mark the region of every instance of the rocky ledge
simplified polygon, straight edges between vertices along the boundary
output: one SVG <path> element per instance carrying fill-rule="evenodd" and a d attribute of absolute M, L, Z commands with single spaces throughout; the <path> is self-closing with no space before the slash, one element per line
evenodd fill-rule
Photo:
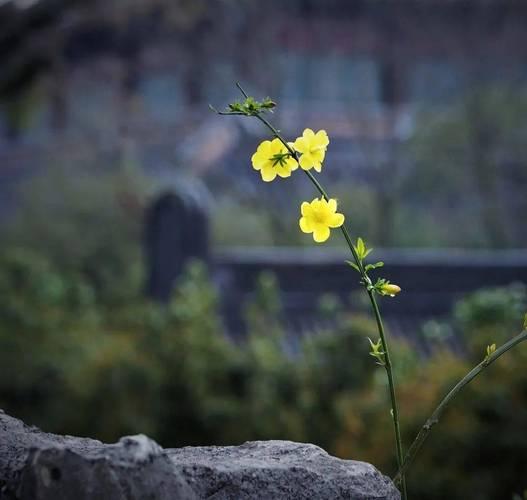
<path fill-rule="evenodd" d="M 135 500 L 250 499 L 332 499 L 400 499 L 399 493 L 391 481 L 370 464 L 334 458 L 317 446 L 286 441 L 262 441 L 248 442 L 240 446 L 212 447 L 188 447 L 177 449 L 164 449 L 144 435 L 122 437 L 117 444 L 104 444 L 97 440 L 45 433 L 0 411 L 0 500 L 43 500 Z"/>

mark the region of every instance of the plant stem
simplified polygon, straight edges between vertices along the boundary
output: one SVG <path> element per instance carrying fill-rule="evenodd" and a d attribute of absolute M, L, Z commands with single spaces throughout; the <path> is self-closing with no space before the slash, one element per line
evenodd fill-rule
<path fill-rule="evenodd" d="M 374 313 L 384 353 L 384 364 L 386 371 L 392 407 L 391 416 L 393 421 L 397 455 L 397 462 L 400 470 L 403 464 L 403 450 L 400 429 L 398 406 L 397 404 L 391 359 L 389 349 L 379 308 L 372 289 L 367 289 L 367 291 Z M 406 481 L 403 471 L 401 475 L 401 480 L 400 482 L 403 495 L 403 499 L 407 500 Z"/>
<path fill-rule="evenodd" d="M 400 430 L 399 416 L 391 358 L 380 311 L 375 297 L 375 293 L 371 286 L 371 281 L 364 268 L 363 264 L 356 251 L 347 227 L 343 224 L 340 228 L 343 235 L 352 254 L 354 260 L 360 271 L 361 276 L 369 297 L 377 325 L 379 334 L 383 348 L 385 361 L 384 366 L 386 370 L 389 388 L 389 392 L 391 401 L 391 416 L 393 421 L 396 446 L 396 454 L 398 467 L 400 471 L 403 465 L 403 449 Z M 274 136 L 280 140 L 294 159 L 298 161 L 298 154 L 285 140 L 277 129 L 265 118 L 257 113 L 255 117 L 259 120 L 272 132 Z M 329 196 L 314 175 L 309 170 L 303 170 L 318 191 L 329 202 Z M 403 470 L 400 481 L 403 496 L 403 500 L 407 499 L 406 483 Z M 239 87 L 243 94 L 246 95 L 240 87 Z"/>
<path fill-rule="evenodd" d="M 420 430 L 409 449 L 399 470 L 394 479 L 395 484 L 402 482 L 405 473 L 410 465 L 434 426 L 438 423 L 440 418 L 448 405 L 455 398 L 459 392 L 485 369 L 494 362 L 502 355 L 513 347 L 527 339 L 527 329 L 524 330 L 504 344 L 493 353 L 478 364 L 459 381 L 442 400 Z"/>

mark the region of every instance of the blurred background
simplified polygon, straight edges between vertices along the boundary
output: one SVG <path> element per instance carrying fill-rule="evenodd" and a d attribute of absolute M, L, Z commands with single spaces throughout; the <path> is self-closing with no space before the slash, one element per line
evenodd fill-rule
<path fill-rule="evenodd" d="M 449 387 L 483 357 L 487 343 L 501 343 L 519 331 L 527 301 L 527 4 L 514 0 L 291 0 L 287 2 L 244 0 L 0 0 L 0 408 L 48 431 L 115 440 L 123 434 L 146 433 L 165 446 L 235 444 L 254 439 L 286 439 L 316 443 L 334 455 L 371 462 L 389 475 L 394 473 L 393 442 L 384 373 L 368 355 L 367 337 L 378 338 L 355 273 L 343 264 L 348 254 L 338 232 L 322 247 L 297 229 L 299 203 L 317 196 L 302 174 L 264 185 L 249 158 L 267 133 L 256 120 L 216 116 L 207 105 L 222 108 L 238 97 L 237 80 L 256 98 L 271 96 L 278 104 L 271 121 L 292 141 L 307 127 L 327 130 L 331 140 L 320 179 L 346 215 L 352 233 L 376 248 L 372 259 L 386 262 L 381 274 L 404 288 L 399 297 L 380 301 L 392 339 L 406 445 Z M 522 499 L 527 485 L 527 398 L 526 349 L 519 346 L 468 388 L 435 430 L 409 475 L 411 496 L 423 499 Z"/>

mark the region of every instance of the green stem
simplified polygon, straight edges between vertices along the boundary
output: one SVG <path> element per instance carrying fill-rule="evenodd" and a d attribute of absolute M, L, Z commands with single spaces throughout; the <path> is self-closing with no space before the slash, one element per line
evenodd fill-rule
<path fill-rule="evenodd" d="M 388 382 L 392 408 L 391 416 L 393 421 L 397 455 L 397 462 L 400 470 L 403 464 L 403 452 L 398 407 L 396 398 L 395 387 L 391 358 L 383 324 L 379 308 L 372 289 L 367 289 L 367 291 L 374 313 L 384 353 L 384 364 L 386 371 Z M 400 482 L 404 500 L 407 498 L 406 481 L 403 471 Z"/>
<path fill-rule="evenodd" d="M 398 483 L 403 481 L 405 473 L 410 465 L 434 426 L 438 423 L 441 416 L 451 401 L 456 397 L 459 392 L 485 369 L 498 359 L 502 355 L 515 346 L 523 341 L 527 340 L 527 328 L 511 339 L 478 364 L 461 379 L 449 392 L 442 400 L 422 427 L 408 450 L 401 467 L 394 479 L 394 482 Z"/>
<path fill-rule="evenodd" d="M 398 468 L 401 469 L 403 462 L 403 449 L 400 429 L 399 416 L 392 365 L 387 341 L 380 311 L 375 297 L 375 293 L 371 287 L 371 281 L 364 268 L 363 264 L 356 251 L 347 227 L 343 224 L 340 228 L 351 252 L 354 260 L 360 271 L 361 276 L 369 297 L 377 325 L 385 357 L 385 361 L 384 365 L 386 370 L 389 388 L 396 446 L 396 453 Z M 265 118 L 256 113 L 255 117 L 259 120 L 272 132 L 275 137 L 281 141 L 293 158 L 299 160 L 297 152 L 288 144 L 277 129 Z M 305 169 L 305 173 L 318 191 L 329 202 L 329 196 L 314 175 L 309 171 Z M 403 472 L 400 482 L 404 500 L 407 500 L 406 482 Z"/>

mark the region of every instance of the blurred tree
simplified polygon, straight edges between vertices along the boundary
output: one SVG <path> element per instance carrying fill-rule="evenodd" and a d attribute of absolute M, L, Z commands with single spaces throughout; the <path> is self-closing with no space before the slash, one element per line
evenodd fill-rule
<path fill-rule="evenodd" d="M 524 194 L 527 188 L 526 161 L 527 147 L 523 138 L 527 130 L 527 94 L 523 89 L 488 86 L 474 91 L 446 111 L 432 116 L 428 113 L 422 116 L 416 127 L 417 132 L 408 145 L 407 153 L 415 158 L 414 175 L 408 177 L 404 187 L 405 199 L 427 205 L 441 223 L 437 230 L 457 236 L 457 228 L 462 223 L 465 227 L 465 236 L 472 239 L 473 244 L 498 248 L 514 246 L 520 247 L 527 244 L 527 237 L 521 229 L 527 210 L 527 205 Z M 457 215 L 466 217 L 461 220 Z"/>
<path fill-rule="evenodd" d="M 150 183 L 139 171 L 124 168 L 111 172 L 95 172 L 87 173 L 81 169 L 55 168 L 43 175 L 33 177 L 21 186 L 21 201 L 19 209 L 4 231 L 2 236 L 9 246 L 37 250 L 56 266 L 60 266 L 63 272 L 82 276 L 97 291 L 102 302 L 110 303 L 118 297 L 129 299 L 142 288 L 142 260 L 140 243 L 141 238 L 143 211 Z"/>

